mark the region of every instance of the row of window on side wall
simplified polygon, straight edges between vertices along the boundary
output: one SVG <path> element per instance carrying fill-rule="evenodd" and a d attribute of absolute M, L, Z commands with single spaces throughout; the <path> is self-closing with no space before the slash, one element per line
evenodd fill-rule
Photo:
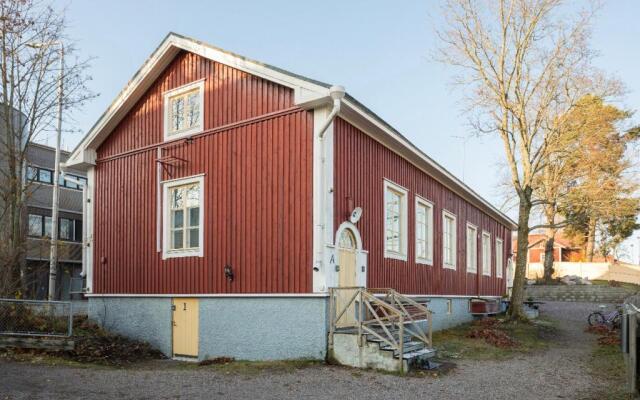
<path fill-rule="evenodd" d="M 27 177 L 28 181 L 32 182 L 36 182 L 48 184 L 53 184 L 54 171 L 50 169 L 32 166 L 27 166 Z M 60 174 L 58 182 L 59 186 L 75 189 L 81 190 L 83 188 L 75 183 L 66 180 L 62 174 Z M 64 174 L 67 176 L 84 183 L 86 186 L 87 180 L 85 177 L 82 177 L 70 174 Z"/>
<path fill-rule="evenodd" d="M 34 214 L 28 214 L 28 236 L 35 237 L 41 237 L 50 238 L 52 231 L 52 219 L 50 216 L 46 216 Z M 82 221 L 80 220 L 65 218 L 59 218 L 58 229 L 58 236 L 60 240 L 74 241 L 78 242 L 82 242 Z"/>
<path fill-rule="evenodd" d="M 407 220 L 408 208 L 407 204 L 408 190 L 385 179 L 384 183 L 385 257 L 407 261 Z M 421 197 L 415 195 L 415 259 L 418 264 L 433 265 L 433 203 Z M 456 215 L 443 209 L 443 268 L 456 269 L 457 241 Z M 467 273 L 477 273 L 477 226 L 467 223 L 467 248 L 472 250 L 467 252 Z M 482 240 L 483 262 L 483 275 L 491 276 L 491 234 L 483 232 Z M 500 278 L 503 276 L 504 260 L 504 248 L 502 239 L 496 239 L 495 249 L 496 253 L 496 266 L 501 266 L 496 269 L 496 276 Z"/>

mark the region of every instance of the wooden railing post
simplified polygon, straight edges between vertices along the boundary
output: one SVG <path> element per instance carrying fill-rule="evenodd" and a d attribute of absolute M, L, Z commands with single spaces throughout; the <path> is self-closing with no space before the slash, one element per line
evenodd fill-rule
<path fill-rule="evenodd" d="M 333 349 L 333 345 L 335 328 L 334 313 L 335 315 L 335 302 L 334 297 L 335 293 L 333 288 L 329 288 L 329 332 L 328 345 L 329 349 Z"/>
<path fill-rule="evenodd" d="M 628 319 L 628 339 L 629 347 L 628 364 L 627 366 L 629 378 L 628 377 L 629 388 L 628 386 L 629 393 L 635 396 L 637 393 L 637 353 L 637 325 L 638 323 L 637 312 L 634 310 L 629 312 Z"/>
<path fill-rule="evenodd" d="M 428 323 L 428 334 L 429 344 L 428 342 L 429 347 L 433 347 L 432 334 L 432 313 L 429 311 L 427 316 L 428 320 L 427 325 Z"/>
<path fill-rule="evenodd" d="M 362 347 L 364 342 L 363 339 L 363 331 L 362 327 L 363 325 L 364 317 L 363 310 L 364 312 L 363 303 L 363 292 L 364 288 L 360 288 L 359 290 L 358 313 L 358 333 L 359 347 Z"/>
<path fill-rule="evenodd" d="M 399 351 L 400 371 L 404 373 L 404 357 L 403 359 L 404 353 L 404 319 L 403 315 L 400 315 L 399 319 L 400 323 L 399 336 Z"/>

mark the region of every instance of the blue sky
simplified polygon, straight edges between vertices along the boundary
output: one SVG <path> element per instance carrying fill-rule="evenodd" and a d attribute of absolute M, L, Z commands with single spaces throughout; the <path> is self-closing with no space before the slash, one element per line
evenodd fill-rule
<path fill-rule="evenodd" d="M 437 161 L 461 178 L 464 170 L 464 180 L 479 193 L 498 206 L 502 197 L 497 188 L 502 160 L 501 145 L 492 137 L 474 137 L 461 112 L 461 91 L 450 84 L 451 72 L 449 68 L 432 61 L 429 56 L 438 44 L 433 28 L 441 23 L 438 1 L 410 1 L 396 2 L 367 0 L 309 2 L 297 1 L 126 1 L 114 0 L 102 2 L 61 0 L 57 2 L 60 8 L 66 7 L 69 24 L 69 36 L 76 40 L 82 57 L 95 57 L 90 72 L 93 79 L 89 87 L 101 95 L 75 114 L 74 128 L 85 133 L 170 30 L 193 37 L 234 52 L 325 82 L 344 85 L 349 92 L 390 123 Z M 605 3 L 596 21 L 592 44 L 601 54 L 597 65 L 622 79 L 629 91 L 621 103 L 625 108 L 636 109 L 640 106 L 640 45 L 639 2 L 635 0 L 616 0 Z M 77 133 L 64 137 L 64 147 L 73 148 L 83 134 Z M 467 138 L 465 151 L 462 138 Z"/>

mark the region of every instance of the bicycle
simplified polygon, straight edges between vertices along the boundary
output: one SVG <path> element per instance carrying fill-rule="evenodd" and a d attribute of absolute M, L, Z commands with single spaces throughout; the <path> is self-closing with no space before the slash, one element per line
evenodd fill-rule
<path fill-rule="evenodd" d="M 616 329 L 621 326 L 622 318 L 621 308 L 618 304 L 615 309 L 612 311 L 605 313 L 606 305 L 599 305 L 600 310 L 592 312 L 588 317 L 588 324 L 591 326 L 603 325 L 607 326 L 611 329 Z"/>

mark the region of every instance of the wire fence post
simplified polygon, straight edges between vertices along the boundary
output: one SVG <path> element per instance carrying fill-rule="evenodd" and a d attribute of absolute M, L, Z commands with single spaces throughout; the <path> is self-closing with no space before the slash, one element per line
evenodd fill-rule
<path fill-rule="evenodd" d="M 634 399 L 638 394 L 638 345 L 637 341 L 638 337 L 638 314 L 640 311 L 634 304 L 628 301 L 624 308 L 622 332 L 622 349 L 627 375 L 627 393 L 632 395 Z"/>

